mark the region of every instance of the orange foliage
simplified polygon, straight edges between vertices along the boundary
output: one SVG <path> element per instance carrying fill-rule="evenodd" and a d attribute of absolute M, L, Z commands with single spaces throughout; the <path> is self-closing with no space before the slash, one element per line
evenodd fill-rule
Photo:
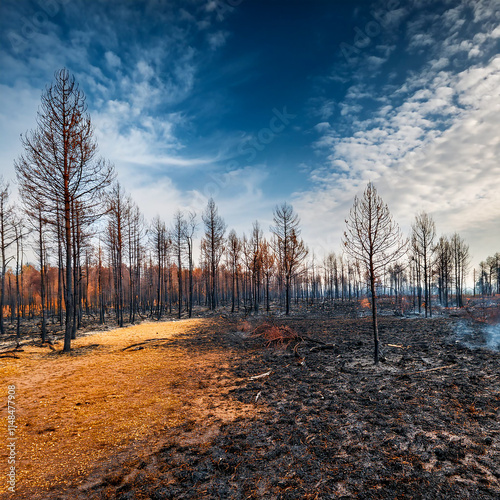
<path fill-rule="evenodd" d="M 266 340 L 268 346 L 273 344 L 286 347 L 293 342 L 299 340 L 299 336 L 294 330 L 287 326 L 279 326 L 268 323 L 264 323 L 257 327 L 253 332 L 254 336 L 262 337 Z"/>
<path fill-rule="evenodd" d="M 367 298 L 363 298 L 360 302 L 362 308 L 370 308 L 370 303 L 368 299 Z"/>

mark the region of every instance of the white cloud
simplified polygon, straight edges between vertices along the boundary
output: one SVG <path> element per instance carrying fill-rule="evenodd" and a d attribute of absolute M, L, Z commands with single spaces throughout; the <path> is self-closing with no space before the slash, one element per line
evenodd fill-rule
<path fill-rule="evenodd" d="M 114 52 L 110 51 L 106 51 L 105 54 L 105 58 L 106 62 L 111 69 L 113 69 L 117 68 L 121 66 L 121 61 L 120 57 L 115 54 Z"/>
<path fill-rule="evenodd" d="M 218 32 L 208 34 L 207 38 L 208 40 L 209 45 L 212 50 L 216 50 L 221 47 L 224 46 L 228 37 L 228 32 L 222 31 L 216 31 Z"/>
<path fill-rule="evenodd" d="M 15 180 L 14 162 L 22 152 L 20 138 L 20 134 L 25 134 L 27 131 L 36 127 L 36 112 L 40 103 L 40 91 L 24 86 L 20 88 L 13 89 L 5 85 L 0 85 L 0 129 L 2 132 L 1 137 L 0 158 L 1 172 L 6 182 Z"/>
<path fill-rule="evenodd" d="M 343 137 L 334 132 L 339 126 L 330 128 L 322 123 L 314 129 L 321 135 L 314 147 L 326 154 L 327 162 L 310 173 L 313 189 L 295 193 L 295 205 L 304 222 L 304 234 L 311 244 L 330 250 L 339 247 L 345 219 L 355 194 L 361 194 L 368 181 L 373 180 L 398 221 L 408 230 L 416 212 L 426 209 L 435 219 L 440 233 L 459 231 L 468 241 L 477 262 L 498 249 L 498 221 L 500 217 L 500 162 L 500 134 L 498 130 L 498 114 L 500 110 L 500 56 L 493 56 L 488 60 L 478 61 L 496 30 L 485 26 L 484 33 L 477 33 L 470 40 L 457 38 L 456 29 L 461 25 L 459 17 L 463 5 L 446 15 L 451 34 L 434 42 L 426 63 L 419 72 L 412 72 L 398 90 L 392 94 L 380 92 L 388 101 L 380 101 L 379 109 L 366 117 L 359 102 L 371 91 L 358 86 L 339 105 L 355 128 L 352 135 Z M 425 34 L 420 37 L 417 28 L 424 29 L 426 23 L 413 23 L 410 47 L 427 46 L 431 38 Z M 469 67 L 458 71 L 456 62 L 450 69 L 449 57 L 460 52 L 470 56 Z M 476 9 L 476 17 L 484 19 L 486 10 Z M 330 230 L 324 230 L 326 221 Z M 446 57 L 434 57 L 443 53 Z M 433 29 L 442 29 L 442 24 Z"/>

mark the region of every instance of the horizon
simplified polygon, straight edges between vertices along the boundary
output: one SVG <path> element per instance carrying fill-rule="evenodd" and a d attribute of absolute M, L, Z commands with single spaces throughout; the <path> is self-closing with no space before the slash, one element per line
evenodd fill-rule
<path fill-rule="evenodd" d="M 209 197 L 213 197 L 229 228 L 248 235 L 256 219 L 267 234 L 274 207 L 285 201 L 292 204 L 301 219 L 302 237 L 319 259 L 330 252 L 339 253 L 347 216 L 355 195 L 361 195 L 367 183 L 372 180 L 406 235 L 417 213 L 424 209 L 436 222 L 437 236 L 458 232 L 470 247 L 473 267 L 498 251 L 500 167 L 497 160 L 500 146 L 496 116 L 500 107 L 500 14 L 493 1 L 467 2 L 363 2 L 265 2 L 245 0 L 172 2 L 91 3 L 49 0 L 42 2 L 4 2 L 1 7 L 0 98 L 1 161 L 3 178 L 15 185 L 14 160 L 23 152 L 19 136 L 34 128 L 42 90 L 53 81 L 55 71 L 66 66 L 85 93 L 101 154 L 115 165 L 118 179 L 149 221 L 158 213 L 170 227 L 175 210 L 196 210 L 199 220 Z"/>

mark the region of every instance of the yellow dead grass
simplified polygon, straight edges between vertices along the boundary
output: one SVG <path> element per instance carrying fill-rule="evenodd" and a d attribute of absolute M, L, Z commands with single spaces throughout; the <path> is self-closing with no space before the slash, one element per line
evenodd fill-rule
<path fill-rule="evenodd" d="M 175 322 L 149 323 L 117 330 L 98 333 L 72 341 L 73 355 L 50 352 L 46 347 L 25 347 L 18 360 L 0 359 L 0 376 L 2 391 L 2 428 L 6 430 L 6 394 L 8 384 L 16 384 L 16 397 L 17 451 L 19 460 L 16 465 L 18 489 L 41 490 L 86 476 L 91 469 L 108 457 L 135 446 L 152 446 L 159 441 L 161 431 L 178 425 L 187 419 L 200 418 L 211 408 L 212 414 L 218 411 L 212 396 L 200 391 L 209 372 L 226 368 L 228 353 L 213 352 L 204 354 L 189 352 L 174 346 L 155 348 L 154 341 L 141 350 L 122 350 L 127 346 L 155 338 L 172 338 L 179 334 L 194 333 L 207 324 L 207 320 L 193 319 Z M 219 417 L 232 419 L 239 410 L 237 401 L 231 409 L 226 400 L 225 407 L 219 408 Z M 5 480 L 0 486 L 0 494 L 6 491 Z"/>

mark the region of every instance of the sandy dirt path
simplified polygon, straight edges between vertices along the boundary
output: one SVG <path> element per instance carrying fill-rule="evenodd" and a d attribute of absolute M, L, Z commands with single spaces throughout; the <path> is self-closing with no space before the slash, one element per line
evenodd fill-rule
<path fill-rule="evenodd" d="M 210 433 L 209 421 L 226 422 L 251 409 L 239 402 L 220 397 L 220 389 L 214 381 L 226 380 L 227 391 L 231 388 L 227 381 L 231 378 L 225 371 L 229 366 L 231 352 L 186 350 L 174 341 L 180 336 L 194 335 L 202 329 L 209 329 L 209 321 L 199 319 L 159 323 L 153 322 L 116 330 L 96 333 L 73 341 L 71 354 L 51 351 L 46 347 L 25 346 L 18 359 L 0 359 L 2 429 L 7 429 L 7 386 L 16 385 L 16 494 L 18 499 L 40 494 L 53 488 L 59 489 L 84 480 L 91 470 L 109 461 L 111 466 L 121 459 L 151 451 L 161 445 L 163 432 L 189 422 L 205 422 L 204 431 Z M 5 494 L 7 486 L 4 479 L 0 485 L 0 494 Z M 60 342 L 56 349 L 63 349 Z"/>

